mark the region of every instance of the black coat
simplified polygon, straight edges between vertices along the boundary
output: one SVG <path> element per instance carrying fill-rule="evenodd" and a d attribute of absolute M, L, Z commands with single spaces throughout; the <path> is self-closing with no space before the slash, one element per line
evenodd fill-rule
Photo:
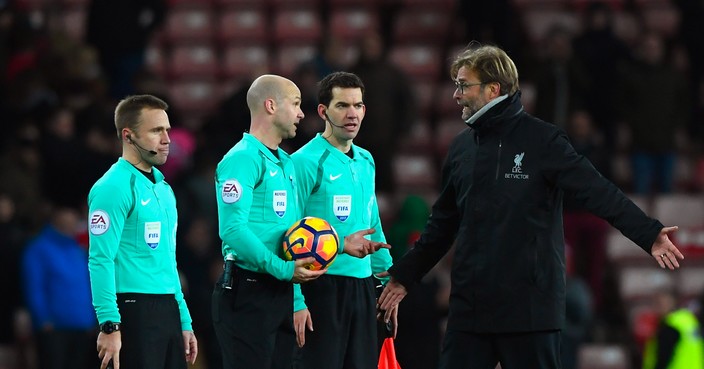
<path fill-rule="evenodd" d="M 562 213 L 563 192 L 571 192 L 580 206 L 605 219 L 648 252 L 663 226 L 660 222 L 649 218 L 614 185 L 598 173 L 587 159 L 575 152 L 563 131 L 524 112 L 518 92 L 486 111 L 472 127 L 463 131 L 454 139 L 443 167 L 441 192 L 433 207 L 431 216 L 420 238 L 412 249 L 390 269 L 390 274 L 403 285 L 410 287 L 435 265 L 456 240 L 456 250 L 453 258 L 448 329 L 482 333 L 522 332 L 561 329 L 565 312 L 565 270 Z"/>

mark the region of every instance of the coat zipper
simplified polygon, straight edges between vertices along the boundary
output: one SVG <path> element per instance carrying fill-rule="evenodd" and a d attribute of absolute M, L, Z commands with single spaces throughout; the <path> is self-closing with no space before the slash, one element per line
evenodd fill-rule
<path fill-rule="evenodd" d="M 498 181 L 498 177 L 499 173 L 501 156 L 502 146 L 502 142 L 503 141 L 499 140 L 498 151 L 498 155 L 496 169 L 495 177 L 495 181 Z"/>

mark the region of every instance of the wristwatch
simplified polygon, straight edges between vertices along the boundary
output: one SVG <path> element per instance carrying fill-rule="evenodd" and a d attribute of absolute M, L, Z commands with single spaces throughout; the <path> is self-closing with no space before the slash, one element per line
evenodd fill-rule
<path fill-rule="evenodd" d="M 100 330 L 102 333 L 109 334 L 120 330 L 120 323 L 114 323 L 111 321 L 107 321 L 100 325 Z"/>

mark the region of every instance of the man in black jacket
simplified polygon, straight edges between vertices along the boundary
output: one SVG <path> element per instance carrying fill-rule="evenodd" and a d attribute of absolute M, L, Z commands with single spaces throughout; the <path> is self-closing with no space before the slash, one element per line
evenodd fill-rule
<path fill-rule="evenodd" d="M 449 316 L 439 368 L 494 368 L 499 362 L 504 369 L 527 368 L 560 369 L 560 335 L 565 313 L 565 271 L 562 208 L 563 192 L 572 195 L 578 205 L 603 218 L 655 258 L 661 268 L 677 268 L 683 256 L 669 238 L 678 227 L 664 227 L 659 221 L 649 218 L 614 185 L 597 172 L 587 159 L 575 152 L 563 131 L 526 113 L 520 101 L 517 68 L 505 52 L 497 47 L 472 45 L 458 56 L 451 66 L 451 73 L 457 88 L 453 97 L 462 108 L 462 119 L 470 126 L 455 138 L 451 145 L 443 168 L 441 192 L 433 207 L 431 216 L 420 238 L 412 249 L 388 271 L 392 277 L 379 300 L 379 310 L 388 310 L 402 300 L 410 286 L 420 280 L 456 242 L 452 272 Z"/>

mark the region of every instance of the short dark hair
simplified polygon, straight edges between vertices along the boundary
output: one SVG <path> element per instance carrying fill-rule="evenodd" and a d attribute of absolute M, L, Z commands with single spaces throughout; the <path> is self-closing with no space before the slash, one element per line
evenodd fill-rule
<path fill-rule="evenodd" d="M 333 72 L 328 75 L 318 83 L 318 103 L 328 106 L 332 100 L 333 96 L 332 91 L 334 87 L 347 88 L 360 88 L 363 97 L 364 95 L 365 88 L 361 79 L 355 74 L 347 72 Z"/>
<path fill-rule="evenodd" d="M 121 131 L 125 128 L 135 129 L 141 124 L 141 114 L 143 109 L 151 109 L 168 110 L 168 104 L 162 100 L 152 95 L 131 95 L 121 100 L 118 104 L 115 110 L 114 119 L 118 137 L 121 137 Z"/>

